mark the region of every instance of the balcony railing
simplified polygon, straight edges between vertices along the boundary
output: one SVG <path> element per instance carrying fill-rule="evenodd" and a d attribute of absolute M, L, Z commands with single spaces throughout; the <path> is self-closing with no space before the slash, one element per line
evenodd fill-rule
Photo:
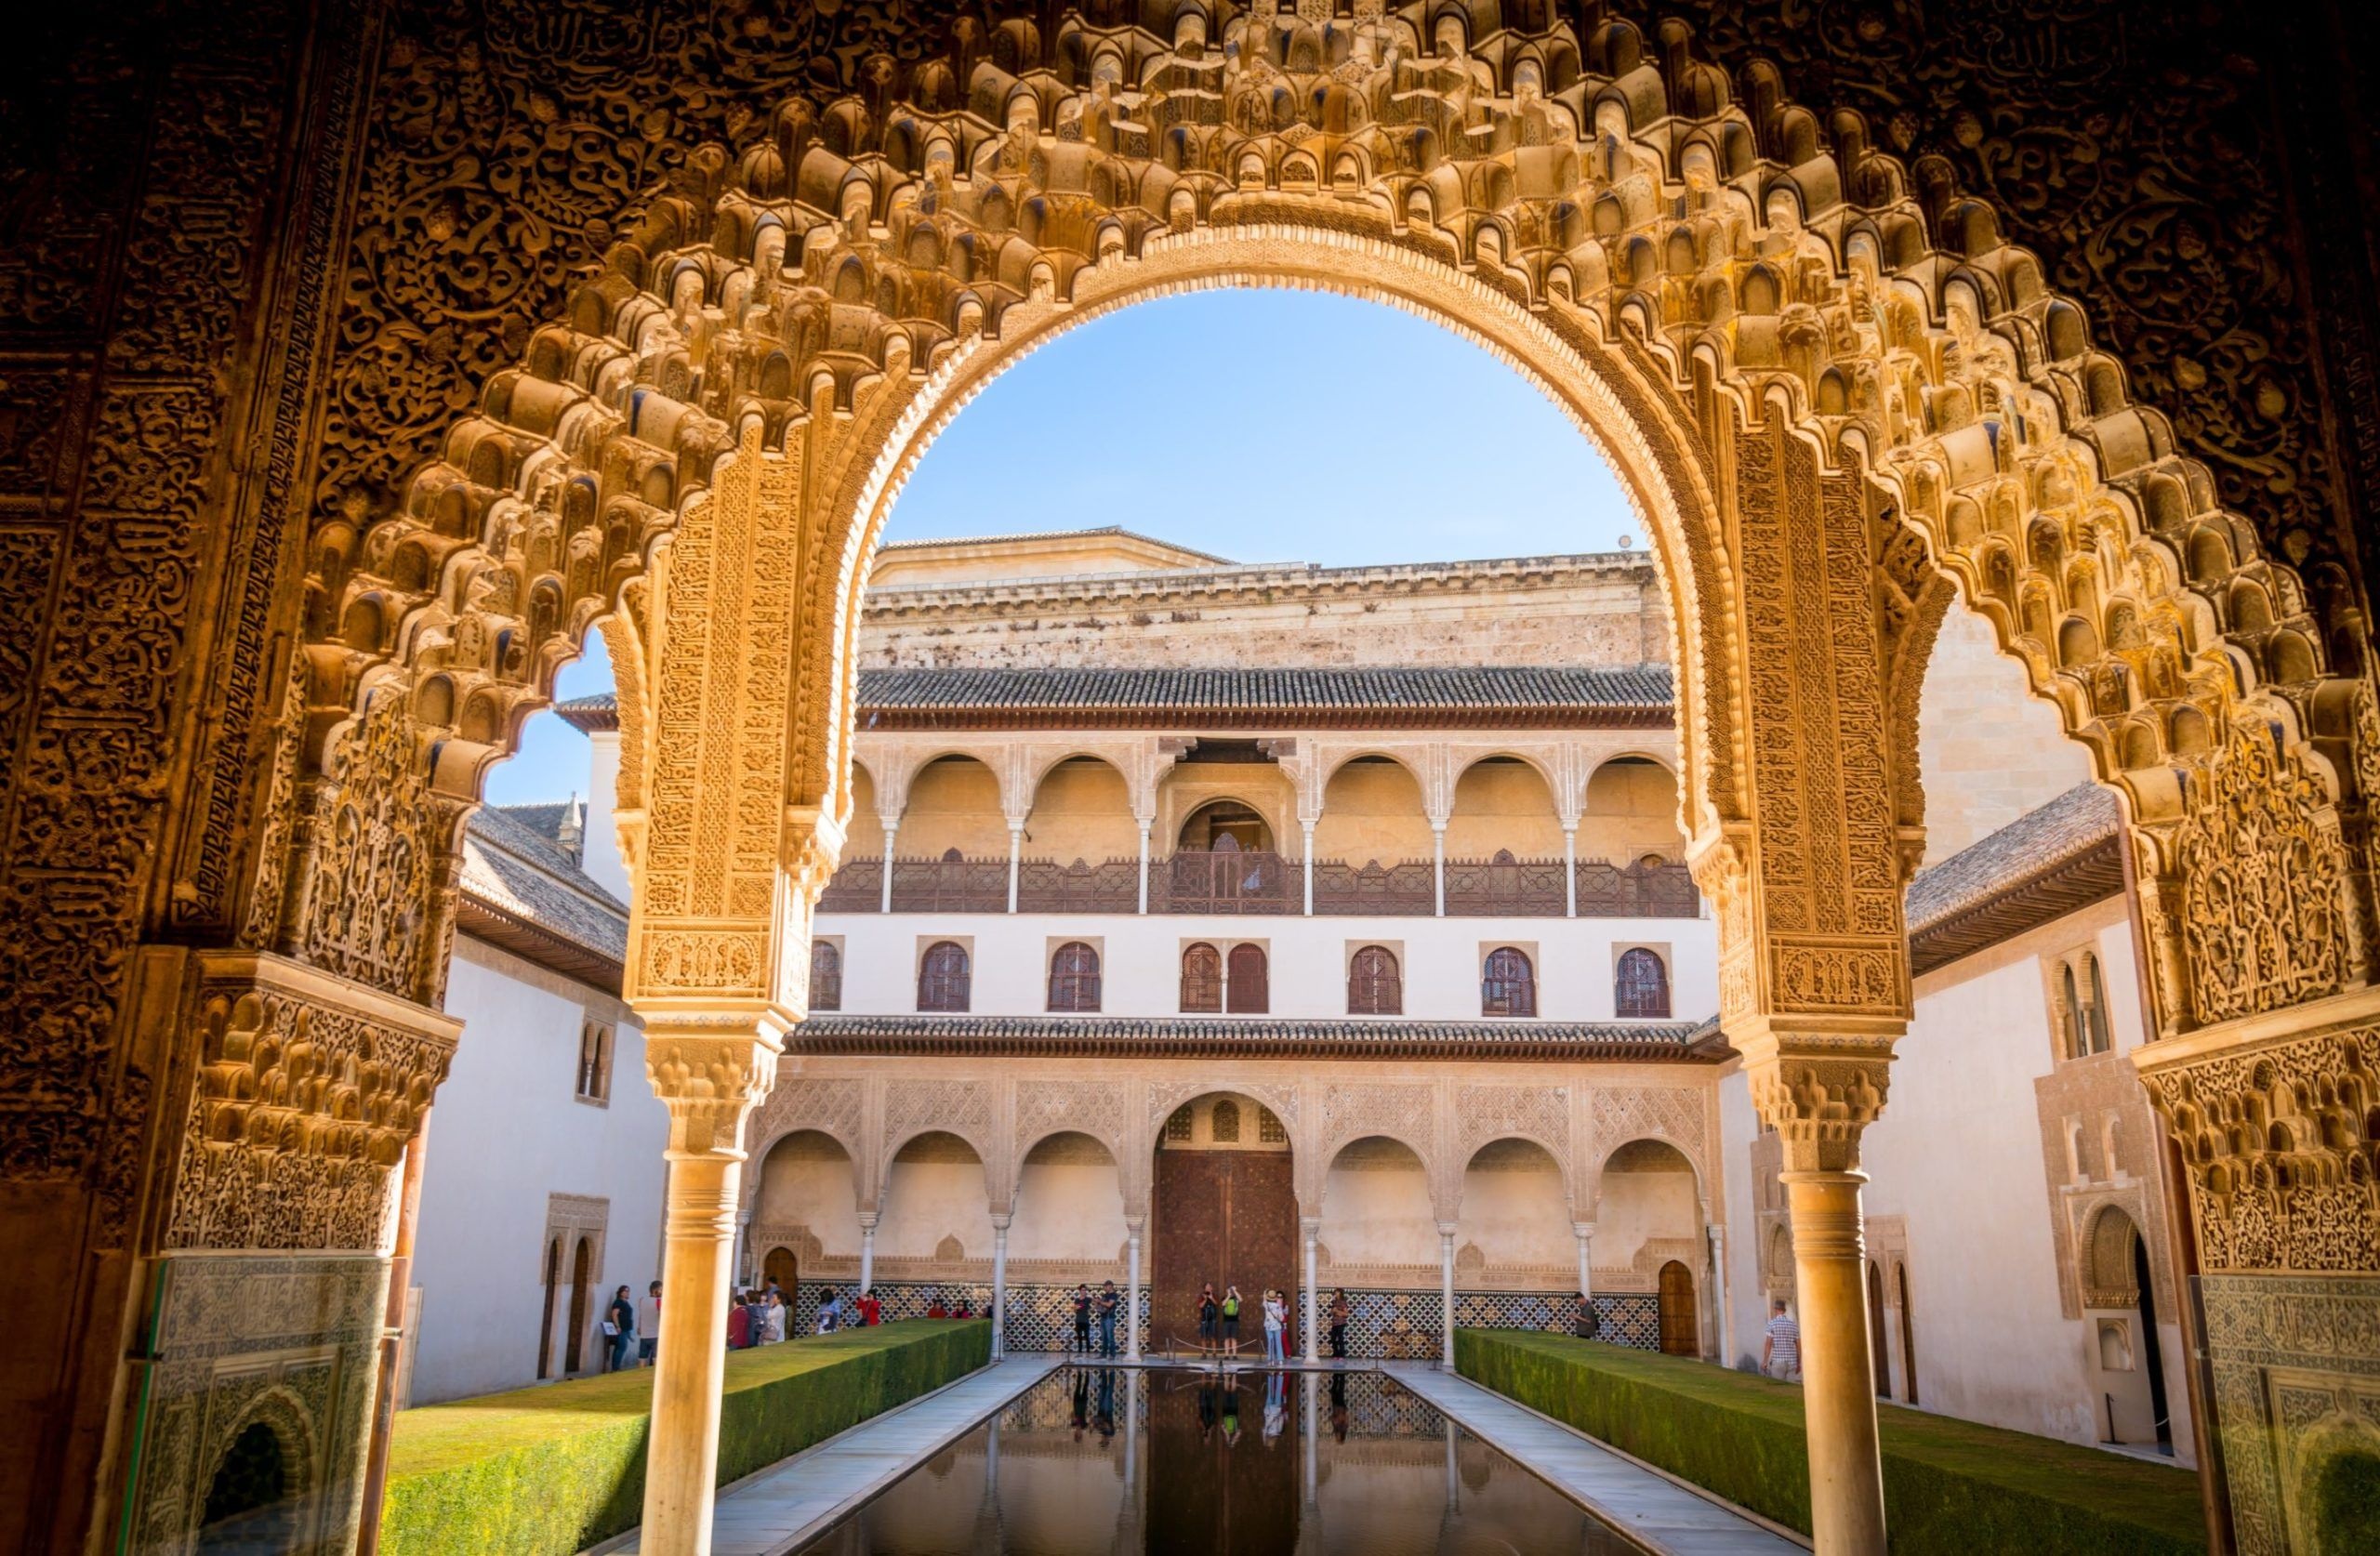
<path fill-rule="evenodd" d="M 1501 851 L 1491 860 L 1448 860 L 1446 866 L 1446 913 L 1449 916 L 1561 916 L 1567 909 L 1567 864 L 1561 859 L 1518 859 Z"/>
<path fill-rule="evenodd" d="M 974 859 L 947 855 L 941 857 L 894 860 L 890 906 L 894 913 L 1000 913 L 1009 906 L 1009 866 L 1006 859 Z"/>
<path fill-rule="evenodd" d="M 1042 858 L 1020 861 L 1017 901 L 1019 911 L 1030 913 L 1086 913 L 1130 914 L 1137 911 L 1139 900 L 1139 864 L 1136 859 L 1110 859 L 1095 866 L 1080 859 L 1068 865 Z"/>
<path fill-rule="evenodd" d="M 1149 863 L 1149 912 L 1161 914 L 1296 915 L 1304 911 L 1304 871 L 1301 863 L 1271 852 L 1184 851 Z M 1500 856 L 1487 860 L 1449 859 L 1445 865 L 1445 914 L 1449 916 L 1561 917 L 1569 907 L 1562 861 Z M 1313 912 L 1334 916 L 1432 916 L 1437 910 L 1437 880 L 1432 863 L 1316 861 L 1313 867 Z M 1578 917 L 1699 917 L 1700 898 L 1686 865 L 1580 861 L 1573 867 Z M 1139 906 L 1140 861 L 1115 857 L 1096 864 L 1028 858 L 1017 866 L 1016 908 L 1032 913 L 1132 914 Z M 946 857 L 894 860 L 891 906 L 895 913 L 1001 913 L 1009 906 L 1009 864 L 1005 859 Z M 819 903 L 821 912 L 877 913 L 884 902 L 880 859 L 850 860 L 838 870 Z"/>
<path fill-rule="evenodd" d="M 1178 914 L 1277 915 L 1301 913 L 1304 903 L 1302 866 L 1276 853 L 1248 851 L 1210 852 L 1183 851 L 1152 865 L 1150 912 Z"/>

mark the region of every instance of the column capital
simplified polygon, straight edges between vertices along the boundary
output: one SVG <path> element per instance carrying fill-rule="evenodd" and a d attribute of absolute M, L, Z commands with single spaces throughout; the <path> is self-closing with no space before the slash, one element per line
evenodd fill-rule
<path fill-rule="evenodd" d="M 1300 1224 L 1302 1233 L 1308 1241 L 1318 1237 L 1322 1222 L 1320 1217 L 1301 1217 Z"/>
<path fill-rule="evenodd" d="M 1572 1227 L 1575 1236 L 1583 1241 L 1591 1241 L 1596 1232 L 1596 1222 L 1591 1221 L 1573 1221 Z"/>
<path fill-rule="evenodd" d="M 1817 1032 L 1770 1016 L 1743 1022 L 1749 1031 L 1729 1030 L 1729 1038 L 1741 1054 L 1752 1099 L 1761 1120 L 1780 1134 L 1787 1172 L 1850 1172 L 1858 1165 L 1860 1136 L 1884 1108 L 1894 1044 L 1904 1025 L 1897 1021 L 1879 1020 L 1840 1024 Z"/>
<path fill-rule="evenodd" d="M 742 1127 L 751 1110 L 774 1087 L 783 1026 L 723 1012 L 715 1022 L 691 1012 L 672 1011 L 654 1018 L 646 1034 L 645 1058 L 651 1089 L 668 1110 L 671 1127 L 668 1153 L 671 1157 L 700 1155 L 743 1158 Z"/>
<path fill-rule="evenodd" d="M 1147 1219 L 1145 1214 L 1127 1214 L 1124 1218 L 1129 1235 L 1136 1239 L 1140 1236 Z"/>
<path fill-rule="evenodd" d="M 1441 1238 L 1451 1240 L 1459 1231 L 1458 1223 L 1450 1220 L 1440 1220 L 1435 1224 Z"/>
<path fill-rule="evenodd" d="M 863 1210 L 858 1212 L 856 1218 L 864 1233 L 872 1233 L 876 1229 L 880 1220 L 880 1210 Z"/>
<path fill-rule="evenodd" d="M 1012 1223 L 1013 1211 L 997 1210 L 990 1213 L 989 1219 L 997 1234 L 1004 1236 Z"/>

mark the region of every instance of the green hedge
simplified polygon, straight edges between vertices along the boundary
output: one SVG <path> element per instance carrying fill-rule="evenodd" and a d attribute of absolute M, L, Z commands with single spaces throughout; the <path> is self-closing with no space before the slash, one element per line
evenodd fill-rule
<path fill-rule="evenodd" d="M 2189 1470 L 1891 1405 L 1879 1405 L 1889 1539 L 1897 1556 L 2004 1550 L 2051 1550 L 2094 1556 L 2166 1556 L 2206 1549 L 2197 1478 Z M 1456 1332 L 1456 1366 L 1463 1376 L 1784 1525 L 1807 1533 L 1811 1525 L 1802 1391 L 1797 1387 L 1702 1363 L 1548 1334 L 1468 1329 Z"/>
<path fill-rule="evenodd" d="M 382 1549 L 394 1556 L 475 1556 L 489 1551 L 568 1556 L 641 1522 L 646 1437 L 654 1373 L 635 1370 L 405 1411 L 396 1418 L 382 1519 Z M 718 1477 L 723 1485 L 967 1374 L 989 1361 L 990 1325 L 977 1321 L 907 1321 L 737 1352 L 727 1358 Z"/>

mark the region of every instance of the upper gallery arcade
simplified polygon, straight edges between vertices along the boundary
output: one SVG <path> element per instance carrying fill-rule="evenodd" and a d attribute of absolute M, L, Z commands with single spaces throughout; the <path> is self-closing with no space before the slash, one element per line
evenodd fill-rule
<path fill-rule="evenodd" d="M 886 510 L 931 438 L 993 376 L 1074 323 L 1170 291 L 1241 284 L 1329 288 L 1414 310 L 1483 344 L 1551 395 L 1620 469 L 1665 593 L 1684 845 L 1720 928 L 1719 1010 L 1782 1147 L 1805 1320 L 1818 1548 L 1881 1550 L 1884 1519 L 1860 1272 L 1859 1135 L 1884 1105 L 1911 994 L 1902 891 L 1924 845 L 1914 702 L 1943 613 L 1978 611 L 2122 802 L 2158 1034 L 2138 1062 L 2186 1174 L 2232 1531 L 2247 1549 L 2302 1547 L 2296 1498 L 2333 1457 L 2371 1451 L 2354 1351 L 2327 1338 L 2248 1342 L 2275 1304 L 2322 1306 L 2329 1336 L 2369 1335 L 2379 1313 L 2370 785 L 2380 774 L 2380 726 L 2348 520 L 2227 478 L 2130 390 L 2143 367 L 2109 349 L 2107 297 L 2069 297 L 2004 224 L 2030 218 L 1939 157 L 1897 157 L 1826 71 L 1791 73 L 1735 35 L 1524 3 L 1238 7 L 1185 2 L 992 15 L 710 27 L 658 16 L 641 43 L 569 8 L 533 27 L 510 11 L 454 54 L 377 6 L 246 20 L 225 39 L 163 38 L 126 186 L 102 289 L 73 351 L 29 366 L 42 436 L 9 502 L 74 535 L 20 593 L 43 629 L 11 744 L 10 890 L 62 906 L 9 950 L 27 1034 L 6 1059 L 18 1103 L 5 1246 L 60 1295 L 10 1368 L 5 1533 L 80 1549 L 116 1516 L 141 1548 L 171 1549 L 213 1470 L 206 1432 L 305 1332 L 326 1467 L 366 1459 L 394 1181 L 456 1040 L 440 1013 L 461 826 L 482 784 L 588 630 L 604 630 L 620 677 L 622 842 L 637 884 L 626 979 L 672 1120 L 670 1281 L 647 1493 L 648 1549 L 699 1549 L 708 1521 L 723 1253 L 745 1123 L 805 1006 L 812 908 L 850 852 L 859 602 Z M 27 308 L 70 320 L 76 261 L 37 244 Z M 555 270 L 510 312 L 455 302 L 493 267 Z M 256 1304 L 264 1279 L 295 1317 L 270 1336 L 215 1332 L 209 1312 Z M 715 138 L 641 162 L 599 125 L 667 142 L 681 107 Z M 444 399 L 387 389 L 391 363 L 457 361 Z M 2016 127 L 2042 115 L 2003 72 L 1976 87 Z M 2269 1421 L 2266 1391 L 2280 1373 L 2310 1378 L 2300 1416 Z M 493 76 L 522 122 L 489 134 L 470 105 Z M 562 252 L 549 214 L 606 191 Z M 2369 347 L 2348 343 L 2333 375 L 2368 384 Z M 324 1539 L 354 1528 L 362 1484 L 339 1497 Z M 150 1354 L 124 1359 L 135 1313 L 149 1313 Z M 1176 449 L 1190 480 L 1227 451 Z"/>

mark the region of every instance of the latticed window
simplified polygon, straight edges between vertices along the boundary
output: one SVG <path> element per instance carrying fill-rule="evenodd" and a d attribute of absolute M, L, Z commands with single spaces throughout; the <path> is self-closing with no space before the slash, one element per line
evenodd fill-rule
<path fill-rule="evenodd" d="M 1170 1141 L 1190 1141 L 1193 1137 L 1194 1111 L 1191 1104 L 1185 1103 L 1179 1107 L 1169 1116 L 1165 1128 L 1165 1139 Z"/>
<path fill-rule="evenodd" d="M 1245 943 L 1233 947 L 1228 957 L 1227 1007 L 1231 1013 L 1263 1014 L 1269 1010 L 1268 958 L 1263 946 Z"/>
<path fill-rule="evenodd" d="M 1352 1016 L 1398 1015 L 1402 1013 L 1401 974 L 1396 958 L 1385 946 L 1368 946 L 1358 949 L 1351 962 L 1348 987 L 1348 1013 Z"/>
<path fill-rule="evenodd" d="M 609 1093 L 613 1029 L 607 1025 L 588 1022 L 582 1026 L 582 1039 L 575 1077 L 575 1093 L 580 1100 L 597 1102 L 607 1101 Z"/>
<path fill-rule="evenodd" d="M 1180 1009 L 1185 1013 L 1218 1013 L 1223 1009 L 1223 960 L 1215 946 L 1200 943 L 1189 946 L 1183 951 L 1181 976 Z"/>
<path fill-rule="evenodd" d="M 818 1011 L 837 1011 L 840 1009 L 842 958 L 840 947 L 831 941 L 813 939 L 811 950 L 810 991 L 809 1004 L 811 1009 Z"/>
<path fill-rule="evenodd" d="M 2079 996 L 2077 979 L 2072 966 L 2069 964 L 2060 968 L 2060 984 L 2069 1058 L 2083 1058 L 2089 1051 L 2087 1032 Z"/>
<path fill-rule="evenodd" d="M 1486 961 L 1482 983 L 1482 1014 L 1488 1017 L 1535 1017 L 1537 1009 L 1534 972 L 1529 956 L 1514 947 L 1501 947 L 1490 953 Z"/>
<path fill-rule="evenodd" d="M 1671 999 L 1665 966 L 1657 953 L 1642 947 L 1623 952 L 1617 964 L 1615 1003 L 1617 1016 L 1623 1018 L 1667 1019 L 1671 1013 Z"/>
<path fill-rule="evenodd" d="M 2096 956 L 2086 956 L 2085 960 L 2090 1002 L 2085 1015 L 2091 1053 L 2105 1053 L 2110 1047 L 2110 1032 L 2108 1015 L 2107 993 L 2099 964 Z"/>
<path fill-rule="evenodd" d="M 1240 1112 L 1236 1103 L 1229 1099 L 1217 1101 L 1210 1113 L 1210 1140 L 1217 1143 L 1237 1143 L 1240 1138 Z"/>
<path fill-rule="evenodd" d="M 971 1009 L 971 959 L 965 947 L 954 942 L 943 941 L 930 946 L 921 960 L 917 1008 L 921 1011 L 964 1012 Z"/>
<path fill-rule="evenodd" d="M 1268 1108 L 1259 1107 L 1259 1140 L 1261 1143 L 1276 1144 L 1287 1143 L 1288 1138 L 1285 1127 L 1274 1113 Z"/>
<path fill-rule="evenodd" d="M 1101 1008 L 1101 980 L 1099 954 L 1086 943 L 1071 942 L 1061 945 L 1052 956 L 1049 983 L 1048 1009 L 1054 1012 L 1097 1012 Z"/>

